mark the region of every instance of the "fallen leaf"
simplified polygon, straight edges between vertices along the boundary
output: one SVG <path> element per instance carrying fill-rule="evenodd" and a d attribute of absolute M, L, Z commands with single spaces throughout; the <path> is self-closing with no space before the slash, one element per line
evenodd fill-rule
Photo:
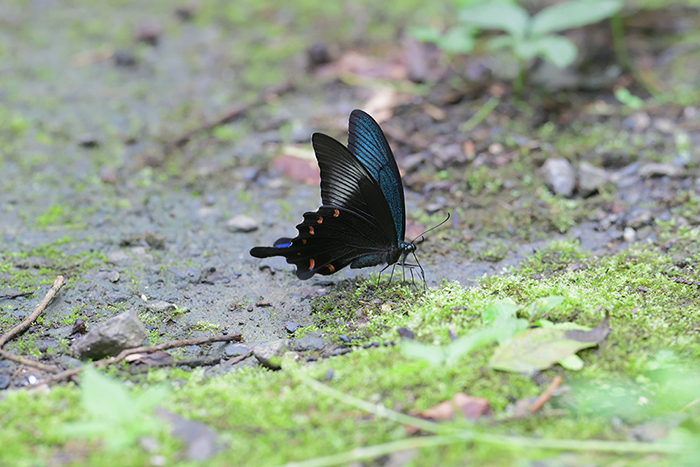
<path fill-rule="evenodd" d="M 490 410 L 490 404 L 487 399 L 468 395 L 460 392 L 455 394 L 450 400 L 444 401 L 422 412 L 415 414 L 419 418 L 433 421 L 446 420 L 451 420 L 455 418 L 455 414 L 461 413 L 461 416 L 468 420 L 474 421 L 489 414 Z M 414 434 L 420 430 L 410 425 L 406 430 L 408 434 Z"/>
<path fill-rule="evenodd" d="M 543 370 L 562 360 L 572 370 L 579 366 L 578 362 L 570 357 L 585 348 L 594 346 L 604 339 L 610 331 L 609 324 L 609 314 L 606 318 L 593 329 L 589 331 L 566 329 L 562 326 L 555 325 L 547 328 L 528 329 L 516 334 L 509 340 L 501 344 L 496 350 L 489 364 L 491 368 L 507 371 L 523 373 L 532 373 L 537 370 Z"/>
<path fill-rule="evenodd" d="M 279 172 L 283 172 L 287 176 L 295 180 L 314 186 L 320 184 L 320 178 L 318 166 L 313 150 L 296 146 L 288 145 L 283 147 L 280 155 L 276 157 L 272 163 L 273 168 Z"/>

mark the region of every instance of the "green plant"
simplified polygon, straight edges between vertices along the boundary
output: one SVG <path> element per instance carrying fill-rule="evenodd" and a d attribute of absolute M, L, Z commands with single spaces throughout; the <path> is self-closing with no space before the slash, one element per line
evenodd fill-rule
<path fill-rule="evenodd" d="M 519 93 L 522 89 L 527 63 L 531 58 L 539 57 L 562 68 L 571 64 L 576 58 L 577 50 L 573 42 L 566 38 L 554 33 L 591 24 L 613 16 L 621 10 L 623 3 L 619 0 L 574 0 L 549 6 L 531 17 L 523 7 L 517 4 L 500 2 L 474 4 L 460 9 L 458 16 L 459 24 L 442 35 L 435 31 L 423 28 L 411 29 L 410 33 L 419 40 L 434 43 L 449 53 L 470 53 L 474 48 L 476 34 L 482 30 L 500 30 L 507 34 L 489 38 L 487 43 L 490 50 L 510 49 L 519 63 L 519 70 L 514 85 L 514 92 Z"/>

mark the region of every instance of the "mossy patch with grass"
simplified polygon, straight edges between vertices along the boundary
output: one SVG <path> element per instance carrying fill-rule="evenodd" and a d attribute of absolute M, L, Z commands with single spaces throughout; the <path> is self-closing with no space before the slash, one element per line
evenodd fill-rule
<path fill-rule="evenodd" d="M 288 358 L 277 373 L 250 367 L 215 379 L 204 378 L 202 370 L 159 369 L 137 378 L 137 394 L 154 383 L 164 382 L 173 388 L 161 405 L 183 417 L 203 421 L 227 443 L 225 450 L 208 461 L 208 465 L 227 465 L 233 456 L 240 465 L 272 465 L 350 452 L 372 458 L 371 445 L 389 455 L 394 449 L 417 448 L 411 465 L 516 465 L 523 459 L 557 459 L 562 456 L 599 465 L 614 461 L 626 465 L 666 465 L 690 465 L 686 461 L 700 441 L 699 412 L 693 403 L 700 389 L 698 327 L 700 320 L 700 289 L 670 279 L 679 276 L 698 281 L 697 272 L 689 261 L 680 265 L 672 259 L 679 254 L 697 263 L 699 229 L 669 229 L 670 246 L 639 246 L 606 258 L 589 257 L 572 242 L 553 242 L 505 276 L 484 278 L 478 286 L 465 288 L 453 282 L 423 293 L 419 288 L 367 281 L 349 282 L 314 300 L 315 329 L 340 344 L 342 335 L 351 337 L 352 353 L 302 365 Z M 531 322 L 532 303 L 551 295 L 561 297 L 536 318 L 551 323 L 572 323 L 593 327 L 609 314 L 610 333 L 600 345 L 577 352 L 584 365 L 579 372 L 556 365 L 532 375 L 493 370 L 488 366 L 498 344 L 492 341 L 478 345 L 448 364 L 434 364 L 404 354 L 396 329 L 402 326 L 413 331 L 416 341 L 435 349 L 496 323 L 484 313 L 506 300 L 517 305 L 514 318 Z M 0 462 L 20 466 L 31 457 L 47 459 L 54 455 L 82 456 L 91 465 L 108 449 L 99 436 L 86 443 L 66 438 L 60 427 L 85 419 L 78 402 L 78 387 L 56 387 L 47 395 L 11 392 L 0 403 L 1 423 L 0 444 L 16 446 L 0 453 Z M 436 432 L 449 438 L 410 437 L 401 422 L 381 410 L 381 406 L 402 413 L 418 413 L 450 398 L 458 391 L 489 400 L 492 417 L 474 423 L 458 419 L 440 423 Z M 565 391 L 551 399 L 539 412 L 524 418 L 512 418 L 514 401 L 537 397 L 556 374 L 563 377 Z M 132 436 L 118 465 L 141 465 L 148 456 Z M 177 464 L 179 444 L 164 432 L 152 433 L 160 442 L 157 452 Z M 655 444 L 631 442 L 636 433 L 642 433 Z M 366 347 L 371 342 L 395 341 L 397 345 Z M 671 437 L 643 431 L 653 425 Z M 322 381 L 324 389 L 305 382 L 310 378 Z M 171 384 L 175 377 L 186 380 L 184 386 Z M 311 465 L 337 465 L 330 460 Z M 32 419 L 31 427 L 20 421 Z M 365 402 L 353 402 L 350 395 Z"/>

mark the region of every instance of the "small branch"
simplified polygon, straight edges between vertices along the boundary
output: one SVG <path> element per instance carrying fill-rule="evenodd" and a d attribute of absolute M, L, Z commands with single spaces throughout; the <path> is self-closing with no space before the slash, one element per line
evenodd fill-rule
<path fill-rule="evenodd" d="M 13 299 L 19 297 L 31 295 L 32 295 L 36 292 L 31 291 L 29 292 L 25 292 L 15 293 L 0 295 L 0 299 Z"/>
<path fill-rule="evenodd" d="M 63 276 L 59 275 L 56 279 L 52 286 L 43 299 L 36 307 L 30 316 L 21 323 L 13 328 L 0 338 L 0 349 L 14 336 L 24 331 L 36 320 L 63 285 L 65 281 Z"/>
<path fill-rule="evenodd" d="M 17 356 L 5 350 L 0 349 L 0 357 L 10 360 L 32 367 L 39 369 L 43 371 L 53 373 L 58 373 L 61 369 L 53 365 L 49 365 L 38 362 L 19 356 Z"/>
<path fill-rule="evenodd" d="M 669 276 L 670 279 L 678 283 L 680 283 L 686 285 L 693 285 L 699 287 L 700 287 L 700 281 L 692 281 L 680 278 Z"/>
<path fill-rule="evenodd" d="M 117 356 L 95 362 L 94 367 L 101 368 L 120 362 L 129 355 L 137 353 L 151 353 L 172 348 L 181 347 L 192 345 L 198 345 L 216 342 L 222 342 L 239 341 L 243 339 L 241 334 L 212 336 L 207 338 L 187 339 L 167 342 L 151 346 L 143 346 L 123 350 Z M 83 367 L 78 367 L 58 373 L 36 383 L 36 385 L 67 379 L 80 373 Z"/>
<path fill-rule="evenodd" d="M 202 125 L 200 127 L 187 132 L 174 141 L 166 145 L 166 151 L 181 147 L 188 143 L 192 139 L 200 133 L 208 132 L 219 126 L 229 123 L 243 116 L 255 108 L 262 105 L 272 98 L 286 93 L 292 90 L 295 86 L 292 81 L 287 81 L 280 85 L 262 93 L 251 103 L 232 108 L 216 121 Z"/>
<path fill-rule="evenodd" d="M 557 375 L 553 379 L 549 386 L 546 388 L 536 400 L 528 409 L 530 413 L 534 413 L 538 411 L 551 397 L 555 389 L 560 386 L 563 380 L 561 376 Z"/>
<path fill-rule="evenodd" d="M 234 357 L 224 362 L 223 361 L 223 365 L 231 366 L 245 359 L 253 353 L 253 349 L 250 349 L 249 351 L 244 354 Z"/>

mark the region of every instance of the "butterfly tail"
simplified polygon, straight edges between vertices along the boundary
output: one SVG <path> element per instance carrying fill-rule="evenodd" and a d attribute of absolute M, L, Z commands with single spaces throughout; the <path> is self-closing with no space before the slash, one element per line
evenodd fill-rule
<path fill-rule="evenodd" d="M 287 256 L 289 247 L 291 247 L 292 243 L 292 239 L 284 237 L 280 238 L 274 242 L 272 247 L 255 247 L 250 250 L 251 256 L 259 258 L 265 258 L 275 256 Z"/>

